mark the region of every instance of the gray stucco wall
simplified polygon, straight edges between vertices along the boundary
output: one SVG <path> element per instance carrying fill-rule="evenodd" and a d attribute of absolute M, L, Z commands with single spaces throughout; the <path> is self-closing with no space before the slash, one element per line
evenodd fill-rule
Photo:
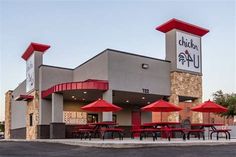
<path fill-rule="evenodd" d="M 108 62 L 109 67 L 108 71 L 109 84 L 109 88 L 113 90 L 128 91 L 134 92 L 138 92 L 142 93 L 144 91 L 141 89 L 149 89 L 149 93 L 151 94 L 166 95 L 170 95 L 170 62 L 167 62 L 155 59 L 134 55 L 123 53 L 117 53 L 110 50 L 108 54 L 109 60 L 109 64 Z M 149 65 L 149 69 L 142 69 L 142 64 L 144 63 Z"/>
<path fill-rule="evenodd" d="M 75 69 L 73 73 L 73 81 L 83 81 L 89 79 L 107 80 L 108 80 L 108 56 L 107 52 L 102 52 L 104 53 L 99 54 L 90 60 L 76 68 Z"/>
<path fill-rule="evenodd" d="M 70 82 L 83 81 L 89 79 L 109 80 L 109 90 L 113 90 L 135 92 L 143 93 L 143 89 L 149 89 L 149 94 L 166 95 L 170 95 L 170 62 L 165 61 L 147 57 L 120 52 L 115 50 L 107 49 L 93 58 L 76 68 L 74 70 L 43 65 L 39 69 L 39 87 L 40 91 L 46 90 L 54 85 L 61 83 Z M 40 124 L 47 124 L 51 122 L 51 101 L 44 100 L 40 100 Z M 116 114 L 123 114 L 123 116 L 118 116 L 118 120 L 122 123 L 120 125 L 131 125 L 131 110 L 123 111 L 128 113 L 124 114 L 122 112 Z M 142 116 L 142 122 L 150 121 L 151 117 L 151 114 L 149 115 L 145 113 L 146 116 Z M 146 69 L 142 69 L 141 65 L 144 63 L 148 64 L 150 68 Z M 68 108 L 64 106 L 64 109 Z"/>
<path fill-rule="evenodd" d="M 72 82 L 73 80 L 73 71 L 72 69 L 68 69 L 56 67 L 44 65 L 41 65 L 39 69 L 39 87 L 40 91 L 46 90 L 54 85 L 67 82 Z"/>
<path fill-rule="evenodd" d="M 40 97 L 41 99 L 41 91 L 45 90 L 57 84 L 68 82 L 72 82 L 73 78 L 73 73 L 72 69 L 67 69 L 63 68 L 55 67 L 45 65 L 41 65 L 39 69 L 39 85 Z M 39 119 L 40 117 L 39 123 L 42 124 L 47 124 L 51 123 L 52 117 L 52 107 L 51 102 L 50 100 L 40 99 L 39 98 L 39 105 L 40 103 L 39 110 L 39 115 L 40 113 Z"/>
<path fill-rule="evenodd" d="M 25 101 L 15 101 L 15 98 L 19 96 L 21 93 L 21 95 L 26 93 L 26 81 L 23 81 L 13 92 L 13 98 L 11 104 L 11 129 L 14 129 L 26 127 L 26 112 L 27 102 Z"/>

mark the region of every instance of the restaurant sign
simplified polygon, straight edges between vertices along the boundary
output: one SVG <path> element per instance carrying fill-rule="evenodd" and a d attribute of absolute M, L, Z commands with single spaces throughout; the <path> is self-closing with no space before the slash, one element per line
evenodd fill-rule
<path fill-rule="evenodd" d="M 201 71 L 201 52 L 200 37 L 189 35 L 185 33 L 180 32 L 176 32 L 176 48 L 177 52 L 176 55 L 177 69 L 185 70 L 200 73 Z"/>
<path fill-rule="evenodd" d="M 34 89 L 35 87 L 35 73 L 34 68 L 35 70 L 34 65 L 35 65 L 34 60 L 35 58 L 33 53 L 28 60 L 26 62 L 26 92 L 28 92 Z"/>

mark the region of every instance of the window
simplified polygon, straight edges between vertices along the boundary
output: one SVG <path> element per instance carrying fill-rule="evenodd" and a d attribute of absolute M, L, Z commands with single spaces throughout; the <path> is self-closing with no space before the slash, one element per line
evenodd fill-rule
<path fill-rule="evenodd" d="M 113 122 L 117 122 L 117 115 L 113 114 L 112 116 L 112 120 Z"/>
<path fill-rule="evenodd" d="M 87 123 L 97 123 L 98 121 L 98 114 L 92 114 L 88 113 L 87 118 Z"/>
<path fill-rule="evenodd" d="M 29 125 L 32 126 L 33 126 L 33 113 L 29 114 Z"/>

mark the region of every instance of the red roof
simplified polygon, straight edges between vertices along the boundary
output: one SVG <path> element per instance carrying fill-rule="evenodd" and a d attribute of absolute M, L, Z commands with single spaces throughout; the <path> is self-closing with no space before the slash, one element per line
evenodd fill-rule
<path fill-rule="evenodd" d="M 200 36 L 204 36 L 205 34 L 209 32 L 209 30 L 192 24 L 184 22 L 184 21 L 179 20 L 172 18 L 174 19 L 172 19 L 161 25 L 157 27 L 156 26 L 156 30 L 160 31 L 164 33 L 165 33 L 173 29 L 177 29 L 180 30 L 193 34 Z"/>
<path fill-rule="evenodd" d="M 22 57 L 25 61 L 26 60 L 32 55 L 34 51 L 38 51 L 43 53 L 48 49 L 51 47 L 48 45 L 41 44 L 37 43 L 34 43 L 32 42 L 23 54 Z"/>

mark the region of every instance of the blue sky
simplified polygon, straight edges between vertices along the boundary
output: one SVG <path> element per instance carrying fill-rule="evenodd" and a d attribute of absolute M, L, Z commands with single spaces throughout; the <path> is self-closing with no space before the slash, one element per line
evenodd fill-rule
<path fill-rule="evenodd" d="M 154 1 L 144 0 L 138 0 L 88 1 L 73 1 L 67 0 L 49 1 L 43 0 L 39 1 L 7 0 L 0 0 L 0 48 L 1 56 L 0 74 L 1 78 L 0 89 L 0 121 L 4 116 L 4 94 L 8 89 L 13 89 L 21 82 L 25 79 L 25 61 L 20 57 L 30 42 L 37 42 L 51 45 L 51 48 L 44 54 L 44 64 L 73 68 L 107 48 L 116 49 L 153 57 L 163 59 L 165 58 L 165 38 L 164 34 L 155 30 L 156 26 L 161 24 L 172 18 L 175 18 L 207 28 L 211 31 L 202 38 L 203 76 L 203 100 L 211 98 L 212 93 L 220 89 L 227 93 L 236 92 L 236 50 L 235 46 L 236 40 L 236 2 L 224 0 L 220 1 L 214 0 L 185 1 L 181 0 L 177 1 L 158 0 Z"/>

